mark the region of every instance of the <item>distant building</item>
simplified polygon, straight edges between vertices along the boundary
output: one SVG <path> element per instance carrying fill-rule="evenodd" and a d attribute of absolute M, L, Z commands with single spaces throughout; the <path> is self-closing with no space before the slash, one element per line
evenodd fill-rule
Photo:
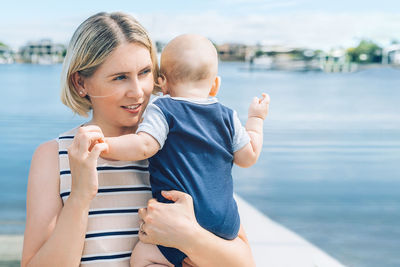
<path fill-rule="evenodd" d="M 157 41 L 155 42 L 157 53 L 161 53 L 164 48 L 166 45 L 166 43 L 159 41 Z"/>
<path fill-rule="evenodd" d="M 8 47 L 4 45 L 0 45 L 0 64 L 9 64 L 14 63 L 14 55 L 15 53 Z"/>
<path fill-rule="evenodd" d="M 25 46 L 21 47 L 18 53 L 18 61 L 25 63 L 42 64 L 50 64 L 61 63 L 65 55 L 66 49 L 64 45 L 58 44 L 54 44 L 50 39 L 44 39 L 38 42 L 28 42 Z"/>
<path fill-rule="evenodd" d="M 326 72 L 353 72 L 357 71 L 358 67 L 358 65 L 359 64 L 350 62 L 348 55 L 345 49 L 343 48 L 334 48 L 328 53 L 321 53 L 320 58 L 320 64 L 322 69 Z"/>
<path fill-rule="evenodd" d="M 382 63 L 385 64 L 400 65 L 400 44 L 394 44 L 384 49 L 383 48 L 383 52 Z"/>
<path fill-rule="evenodd" d="M 274 45 L 258 45 L 254 47 L 252 53 L 248 53 L 247 60 L 250 64 L 250 69 L 262 69 L 294 71 L 298 71 L 321 70 L 319 58 L 315 51 L 309 49 L 301 48 L 297 48 L 284 46 Z"/>
<path fill-rule="evenodd" d="M 242 44 L 225 43 L 227 44 L 217 45 L 217 49 L 220 60 L 225 61 L 243 61 L 246 59 L 246 55 L 248 51 L 246 45 Z"/>

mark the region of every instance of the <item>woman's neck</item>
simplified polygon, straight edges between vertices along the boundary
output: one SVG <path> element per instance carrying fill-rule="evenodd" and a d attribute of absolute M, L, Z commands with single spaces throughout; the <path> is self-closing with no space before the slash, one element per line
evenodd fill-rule
<path fill-rule="evenodd" d="M 136 132 L 137 126 L 138 125 L 131 127 L 119 127 L 115 125 L 111 125 L 94 119 L 93 117 L 92 120 L 86 123 L 86 125 L 96 125 L 100 127 L 105 137 L 114 137 L 132 133 Z"/>

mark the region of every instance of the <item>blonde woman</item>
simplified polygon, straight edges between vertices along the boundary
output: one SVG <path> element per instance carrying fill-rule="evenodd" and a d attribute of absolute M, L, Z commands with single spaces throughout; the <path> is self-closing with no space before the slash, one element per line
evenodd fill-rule
<path fill-rule="evenodd" d="M 176 248 L 188 255 L 182 265 L 211 266 L 255 266 L 244 232 L 241 228 L 238 238 L 230 241 L 220 238 L 200 227 L 195 219 L 192 200 L 189 195 L 176 191 L 167 192 L 168 197 L 176 203 L 172 204 L 160 203 L 151 198 L 147 162 L 110 161 L 99 157 L 100 153 L 108 149 L 102 138 L 134 133 L 154 89 L 154 80 L 157 76 L 158 70 L 154 47 L 146 31 L 134 18 L 122 13 L 99 13 L 89 18 L 80 25 L 72 37 L 64 63 L 62 77 L 62 101 L 76 113 L 85 116 L 92 110 L 92 118 L 88 123 L 62 134 L 58 138 L 40 145 L 33 155 L 29 177 L 27 196 L 27 214 L 22 261 L 22 266 L 128 266 L 132 250 L 139 239 L 145 243 L 157 244 Z M 144 222 L 146 228 L 141 230 Z"/>

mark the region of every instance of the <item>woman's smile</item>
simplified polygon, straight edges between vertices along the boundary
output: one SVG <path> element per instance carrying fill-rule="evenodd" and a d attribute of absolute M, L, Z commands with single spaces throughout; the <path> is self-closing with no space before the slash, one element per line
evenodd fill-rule
<path fill-rule="evenodd" d="M 134 113 L 139 113 L 139 112 L 141 109 L 142 104 L 133 104 L 131 105 L 121 106 L 123 109 L 130 113 L 136 114 Z"/>

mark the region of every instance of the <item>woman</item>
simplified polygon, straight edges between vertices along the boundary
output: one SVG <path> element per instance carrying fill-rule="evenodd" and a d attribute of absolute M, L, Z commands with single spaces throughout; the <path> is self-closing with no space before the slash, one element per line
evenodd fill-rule
<path fill-rule="evenodd" d="M 194 215 L 192 199 L 189 195 L 175 191 L 166 192 L 165 196 L 176 203 L 172 204 L 159 203 L 151 198 L 146 161 L 138 162 L 109 161 L 98 156 L 108 147 L 102 140 L 103 136 L 117 136 L 134 132 L 149 101 L 158 72 L 155 50 L 145 30 L 134 18 L 122 13 L 99 13 L 89 18 L 80 25 L 72 37 L 64 63 L 62 78 L 62 101 L 75 112 L 84 116 L 92 109 L 92 119 L 82 127 L 78 127 L 62 134 L 59 138 L 40 145 L 33 156 L 28 184 L 27 201 L 27 217 L 22 260 L 22 266 L 77 266 L 81 264 L 92 266 L 129 266 L 130 254 L 139 237 L 145 243 L 159 244 L 178 248 L 188 255 L 183 265 L 191 264 L 199 266 L 253 266 L 254 262 L 244 232 L 240 232 L 240 238 L 230 241 L 219 238 L 199 226 Z"/>

